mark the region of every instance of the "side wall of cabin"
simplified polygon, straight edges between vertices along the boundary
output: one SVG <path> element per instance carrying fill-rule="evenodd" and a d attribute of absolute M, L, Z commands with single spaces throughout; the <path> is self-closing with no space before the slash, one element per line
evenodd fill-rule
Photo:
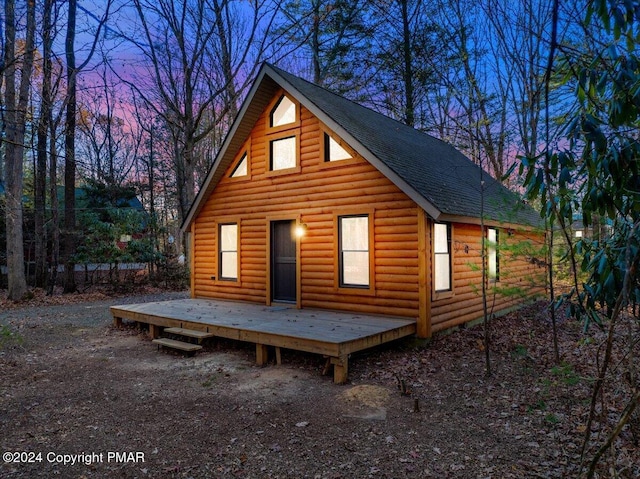
<path fill-rule="evenodd" d="M 451 241 L 453 280 L 453 291 L 441 294 L 432 292 L 431 313 L 431 324 L 432 332 L 444 330 L 483 317 L 482 290 L 482 257 L 481 252 L 482 238 L 480 225 L 453 223 Z M 488 279 L 487 284 L 488 306 L 489 314 L 496 314 L 509 309 L 528 299 L 545 293 L 546 269 L 536 259 L 544 243 L 544 237 L 536 232 L 496 226 L 498 233 L 498 239 L 496 247 L 498 260 L 498 274 L 496 279 Z"/>

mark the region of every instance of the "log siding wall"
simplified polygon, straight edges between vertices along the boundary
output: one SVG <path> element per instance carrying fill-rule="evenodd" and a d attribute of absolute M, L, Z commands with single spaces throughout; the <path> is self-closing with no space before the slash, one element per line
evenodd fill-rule
<path fill-rule="evenodd" d="M 431 306 L 431 323 L 432 333 L 443 330 L 483 317 L 483 309 L 481 292 L 482 282 L 482 259 L 481 252 L 482 238 L 480 225 L 452 223 L 452 251 L 453 289 L 452 294 L 441 299 L 433 299 Z M 513 307 L 528 297 L 543 294 L 546 279 L 545 270 L 533 263 L 528 255 L 515 253 L 516 245 L 522 245 L 526 242 L 531 243 L 534 249 L 542 246 L 543 239 L 541 235 L 528 231 L 508 230 L 498 227 L 500 244 L 498 248 L 499 262 L 499 275 L 497 283 L 489 282 L 487 286 L 489 312 L 495 314 Z M 510 294 L 502 294 L 507 288 L 511 289 Z"/>
<path fill-rule="evenodd" d="M 214 298 L 268 302 L 266 274 L 268 269 L 267 237 L 269 220 L 276 218 L 297 218 L 306 225 L 306 234 L 300 241 L 300 306 L 347 310 L 401 316 L 418 317 L 418 206 L 362 157 L 328 163 L 323 161 L 322 144 L 324 131 L 329 131 L 307 110 L 301 107 L 299 124 L 290 129 L 279 128 L 275 135 L 268 134 L 268 108 L 255 124 L 250 137 L 249 148 L 250 174 L 245 181 L 229 177 L 235 165 L 231 165 L 206 202 L 204 207 L 196 219 L 194 228 L 193 295 L 199 298 Z M 371 248 L 374 281 L 369 289 L 338 287 L 336 266 L 337 242 L 336 219 L 338 215 L 369 213 L 373 237 Z M 238 283 L 218 280 L 217 233 L 218 223 L 238 222 L 240 234 L 240 266 Z M 298 135 L 298 167 L 295 171 L 281 172 L 268 171 L 269 140 L 290 133 Z"/>
<path fill-rule="evenodd" d="M 480 254 L 480 226 L 457 223 L 452 224 L 453 295 L 440 299 L 435 297 L 431 287 L 431 257 L 419 258 L 419 251 L 431 255 L 431 221 L 422 221 L 423 212 L 411 199 L 376 169 L 357 154 L 351 159 L 328 163 L 323 158 L 323 135 L 327 128 L 304 107 L 299 107 L 299 121 L 290 129 L 278 128 L 274 135 L 269 134 L 268 121 L 269 107 L 258 119 L 243 150 L 248 149 L 249 173 L 246 178 L 229 178 L 236 162 L 231 165 L 206 202 L 193 224 L 192 295 L 197 298 L 213 298 L 249 301 L 268 304 L 268 243 L 269 221 L 273 219 L 291 219 L 306 224 L 306 233 L 299 244 L 299 306 L 411 317 L 427 321 L 418 331 L 423 336 L 482 316 Z M 340 288 L 337 279 L 337 215 L 369 213 L 373 234 L 372 254 L 373 274 L 370 290 Z M 217 236 L 218 224 L 227 222 L 238 222 L 240 242 L 239 277 L 237 282 L 219 281 Z M 294 171 L 277 172 L 269 171 L 269 141 L 285 131 L 298 135 L 298 165 Z M 533 266 L 525 260 L 501 258 L 500 269 L 502 277 L 523 282 Z M 495 311 L 515 305 L 520 298 L 496 298 Z M 418 239 L 418 230 L 427 237 Z"/>

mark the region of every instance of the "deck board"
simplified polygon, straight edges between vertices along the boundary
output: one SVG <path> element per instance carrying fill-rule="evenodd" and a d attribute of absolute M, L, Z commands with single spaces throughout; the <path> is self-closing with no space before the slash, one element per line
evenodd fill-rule
<path fill-rule="evenodd" d="M 250 303 L 202 299 L 183 299 L 168 301 L 112 306 L 111 313 L 115 320 L 125 319 L 164 327 L 177 327 L 203 331 L 217 336 L 271 346 L 322 354 L 335 358 L 341 358 L 345 361 L 349 354 L 416 333 L 416 320 L 404 318 L 396 318 L 312 309 L 299 309 L 282 306 L 268 306 Z"/>

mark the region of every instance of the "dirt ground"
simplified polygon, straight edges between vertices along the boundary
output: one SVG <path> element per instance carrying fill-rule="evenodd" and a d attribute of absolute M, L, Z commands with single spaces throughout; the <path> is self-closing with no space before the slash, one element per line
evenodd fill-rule
<path fill-rule="evenodd" d="M 485 377 L 481 327 L 465 329 L 421 345 L 410 339 L 352 357 L 348 385 L 336 385 L 320 372 L 325 362 L 318 356 L 283 350 L 282 366 L 255 367 L 253 345 L 217 340 L 193 358 L 157 350 L 144 331 L 132 327 L 112 328 L 109 305 L 186 297 L 185 293 L 157 293 L 126 298 L 80 297 L 75 304 L 50 304 L 43 300 L 17 307 L 0 302 L 0 449 L 0 477 L 125 478 L 476 478 L 575 477 L 590 395 L 589 378 L 593 373 L 592 353 L 600 338 L 585 339 L 577 322 L 566 320 L 560 324 L 560 344 L 564 362 L 560 367 L 552 361 L 550 325 L 541 303 L 494 321 L 494 339 L 491 352 L 493 376 Z M 614 470 L 622 478 L 640 477 L 640 452 L 627 426 L 599 469 L 606 476 Z M 409 391 L 401 395 L 398 382 L 403 381 Z"/>

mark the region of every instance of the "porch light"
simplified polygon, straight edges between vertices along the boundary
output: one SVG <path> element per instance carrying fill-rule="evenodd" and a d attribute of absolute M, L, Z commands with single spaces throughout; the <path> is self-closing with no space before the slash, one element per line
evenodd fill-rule
<path fill-rule="evenodd" d="M 299 239 L 305 236 L 307 231 L 307 225 L 304 223 L 300 223 L 296 225 L 295 230 L 295 237 Z"/>

